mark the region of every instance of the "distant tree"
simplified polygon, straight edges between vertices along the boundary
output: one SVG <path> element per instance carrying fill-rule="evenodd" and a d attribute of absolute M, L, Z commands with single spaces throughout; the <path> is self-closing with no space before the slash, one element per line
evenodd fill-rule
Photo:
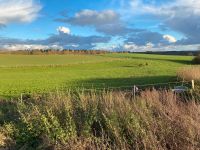
<path fill-rule="evenodd" d="M 200 55 L 196 56 L 195 56 L 192 61 L 194 65 L 195 64 L 200 64 Z"/>
<path fill-rule="evenodd" d="M 199 56 L 200 54 L 200 47 L 199 45 L 197 52 L 197 56 Z"/>
<path fill-rule="evenodd" d="M 186 55 L 191 56 L 195 55 L 191 52 L 190 52 Z"/>

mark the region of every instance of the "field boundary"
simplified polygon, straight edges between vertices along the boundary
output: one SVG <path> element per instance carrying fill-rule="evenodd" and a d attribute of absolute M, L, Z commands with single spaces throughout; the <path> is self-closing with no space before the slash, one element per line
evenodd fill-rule
<path fill-rule="evenodd" d="M 60 90 L 59 87 L 56 87 L 55 90 L 50 91 L 38 92 L 26 92 L 18 94 L 16 93 L 0 94 L 0 96 L 18 97 L 20 96 L 34 94 L 45 94 L 57 92 L 77 91 L 89 92 L 94 91 L 98 92 L 101 91 L 119 91 L 130 92 L 134 95 L 136 95 L 138 93 L 148 89 L 158 89 L 156 90 L 165 89 L 172 89 L 176 86 L 184 86 L 189 88 L 187 89 L 192 89 L 194 85 L 193 85 L 194 83 L 190 81 L 177 81 L 175 82 L 165 82 L 161 83 L 145 84 L 141 84 L 118 86 L 106 86 L 106 83 L 84 83 L 79 86 L 75 86 L 63 87 L 61 86 Z M 95 85 L 100 85 L 104 87 L 95 87 Z M 87 88 L 86 85 L 89 86 L 91 87 L 89 88 Z"/>

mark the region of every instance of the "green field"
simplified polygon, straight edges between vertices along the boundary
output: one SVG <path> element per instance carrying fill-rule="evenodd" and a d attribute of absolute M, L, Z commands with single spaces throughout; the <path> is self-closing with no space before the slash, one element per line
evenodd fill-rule
<path fill-rule="evenodd" d="M 12 95 L 30 92 L 46 92 L 57 89 L 60 90 L 66 89 L 70 87 L 84 87 L 88 88 L 99 87 L 108 87 L 131 86 L 135 84 L 144 84 L 164 82 L 172 81 L 176 80 L 176 73 L 177 69 L 190 64 L 192 57 L 188 56 L 170 56 L 158 55 L 136 54 L 123 54 L 121 53 L 117 54 L 90 55 L 79 55 L 75 54 L 65 55 L 14 55 L 4 54 L 0 55 L 0 95 Z"/>

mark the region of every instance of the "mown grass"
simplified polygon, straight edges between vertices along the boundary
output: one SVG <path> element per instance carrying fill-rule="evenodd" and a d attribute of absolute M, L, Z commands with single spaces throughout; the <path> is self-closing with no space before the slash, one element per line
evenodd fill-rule
<path fill-rule="evenodd" d="M 199 116 L 200 110 L 199 97 L 198 99 L 179 96 L 169 91 L 146 91 L 141 93 L 141 95 L 134 100 L 129 93 L 121 92 L 107 92 L 105 91 L 101 93 L 93 91 L 89 92 L 73 92 L 69 91 L 65 93 L 61 92 L 39 95 L 35 95 L 28 98 L 9 101 L 1 101 L 0 109 L 1 113 L 0 118 L 0 148 L 22 149 L 104 149 L 159 150 L 165 150 L 172 149 L 181 150 L 186 149 L 195 150 L 200 148 L 200 120 Z"/>
<path fill-rule="evenodd" d="M 108 87 L 131 86 L 135 84 L 143 84 L 163 82 L 173 81 L 176 80 L 176 70 L 191 63 L 192 57 L 184 56 L 166 56 L 156 55 L 134 54 L 113 54 L 89 55 L 75 55 L 71 54 L 67 55 L 16 55 L 0 54 L 0 95 L 13 95 L 22 93 L 47 92 L 54 90 L 65 90 L 70 87 L 83 87 L 87 88 L 96 87 Z"/>

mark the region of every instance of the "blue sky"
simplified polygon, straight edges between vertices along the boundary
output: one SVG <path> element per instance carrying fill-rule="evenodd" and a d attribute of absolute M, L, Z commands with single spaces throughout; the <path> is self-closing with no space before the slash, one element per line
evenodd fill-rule
<path fill-rule="evenodd" d="M 0 0 L 0 50 L 7 50 L 30 49 L 36 49 L 40 48 L 45 49 L 49 48 L 56 49 L 96 49 L 136 51 L 163 50 L 197 50 L 200 44 L 200 0 L 194 0 L 117 0 L 56 0 Z"/>

